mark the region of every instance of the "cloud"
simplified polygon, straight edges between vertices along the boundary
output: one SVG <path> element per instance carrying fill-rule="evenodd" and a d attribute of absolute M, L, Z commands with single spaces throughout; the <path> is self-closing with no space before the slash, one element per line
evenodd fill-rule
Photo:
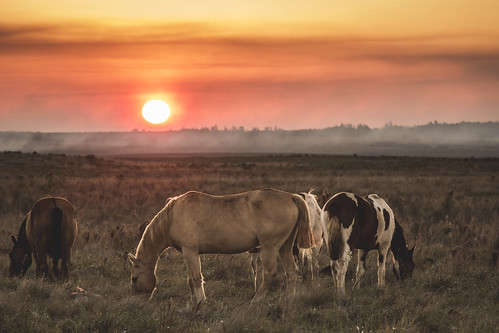
<path fill-rule="evenodd" d="M 117 128 L 112 113 L 130 114 L 140 106 L 139 95 L 154 91 L 167 91 L 178 99 L 179 114 L 176 127 L 200 127 L 213 125 L 258 127 L 273 126 L 292 128 L 308 127 L 315 128 L 341 123 L 367 123 L 372 126 L 381 126 L 391 120 L 405 124 L 412 122 L 473 120 L 479 116 L 488 121 L 499 104 L 494 88 L 499 80 L 499 39 L 489 35 L 471 36 L 452 35 L 406 36 L 386 38 L 361 36 L 317 35 L 306 36 L 237 34 L 221 25 L 181 23 L 172 25 L 122 27 L 71 25 L 0 26 L 0 61 L 4 65 L 0 87 L 0 117 L 4 118 L 23 110 L 30 113 L 63 112 L 70 109 L 96 114 L 109 114 L 99 126 Z M 438 119 L 449 116 L 451 108 L 461 119 Z M 86 121 L 85 126 L 95 126 L 100 121 L 96 116 L 94 124 Z"/>

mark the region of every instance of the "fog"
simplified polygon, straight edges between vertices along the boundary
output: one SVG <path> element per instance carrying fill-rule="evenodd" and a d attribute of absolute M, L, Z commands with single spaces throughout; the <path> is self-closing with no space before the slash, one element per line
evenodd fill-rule
<path fill-rule="evenodd" d="M 464 122 L 456 124 L 429 123 L 425 125 L 410 127 L 395 126 L 390 124 L 378 129 L 373 129 L 363 125 L 343 125 L 322 129 L 294 130 L 284 130 L 272 128 L 246 130 L 242 128 L 220 129 L 216 127 L 197 129 L 185 129 L 177 131 L 151 132 L 134 131 L 130 132 L 49 133 L 35 132 L 0 132 L 0 151 L 12 151 L 48 153 L 114 155 L 149 154 L 241 153 L 281 153 L 342 154 L 406 156 L 461 157 L 499 157 L 499 122 L 476 123 Z"/>

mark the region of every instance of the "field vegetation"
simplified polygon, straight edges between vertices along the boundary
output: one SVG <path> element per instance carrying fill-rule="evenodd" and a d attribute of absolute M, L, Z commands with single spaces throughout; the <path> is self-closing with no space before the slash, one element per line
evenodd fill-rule
<path fill-rule="evenodd" d="M 499 283 L 497 263 L 499 248 L 499 159 L 470 159 L 304 155 L 259 155 L 151 156 L 105 157 L 5 152 L 0 154 L 0 332 L 292 332 L 318 332 L 331 331 L 354 332 L 495 332 L 499 326 Z M 331 275 L 321 274 L 319 286 L 300 285 L 295 300 L 284 298 L 282 269 L 267 299 L 261 304 L 249 307 L 254 291 L 248 254 L 228 255 L 203 255 L 202 263 L 208 301 L 199 308 L 188 307 L 190 298 L 182 256 L 174 250 L 167 250 L 161 257 L 158 268 L 158 290 L 150 301 L 130 296 L 130 266 L 124 254 L 134 251 L 140 238 L 139 227 L 144 220 L 150 220 L 163 206 L 169 197 L 196 190 L 217 194 L 227 194 L 266 187 L 271 187 L 293 192 L 307 191 L 313 187 L 319 196 L 326 187 L 331 194 L 341 191 L 352 191 L 361 195 L 376 193 L 386 199 L 403 226 L 409 245 L 416 245 L 415 257 L 416 267 L 413 278 L 403 283 L 397 282 L 391 273 L 387 273 L 387 283 L 384 289 L 376 289 L 376 254 L 368 256 L 367 271 L 360 289 L 350 291 L 357 256 L 351 262 L 347 276 L 347 296 L 336 295 Z M 73 253 L 69 281 L 63 282 L 35 277 L 34 265 L 22 279 L 8 279 L 10 236 L 17 233 L 23 218 L 37 199 L 46 195 L 65 196 L 77 207 L 79 234 Z M 320 257 L 321 267 L 327 267 L 328 260 L 324 250 Z M 390 258 L 386 271 L 391 272 Z"/>

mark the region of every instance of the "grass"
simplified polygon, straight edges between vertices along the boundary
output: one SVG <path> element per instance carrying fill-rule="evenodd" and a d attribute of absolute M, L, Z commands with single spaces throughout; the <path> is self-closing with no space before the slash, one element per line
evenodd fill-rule
<path fill-rule="evenodd" d="M 157 156 L 118 158 L 34 154 L 6 153 L 0 153 L 0 332 L 167 332 L 309 332 L 330 331 L 361 332 L 494 332 L 499 325 L 499 283 L 497 267 L 499 200 L 499 159 L 463 159 L 300 155 Z M 286 298 L 283 291 L 281 270 L 267 298 L 261 305 L 248 306 L 254 292 L 248 255 L 206 255 L 201 258 L 208 302 L 198 309 L 188 307 L 190 299 L 182 255 L 173 250 L 166 251 L 158 264 L 158 291 L 150 302 L 130 296 L 130 268 L 124 254 L 135 249 L 140 237 L 138 230 L 140 223 L 153 217 L 168 198 L 193 189 L 218 194 L 233 193 L 263 187 L 273 187 L 293 192 L 307 191 L 313 187 L 319 195 L 325 187 L 332 193 L 350 190 L 362 195 L 377 193 L 391 205 L 403 227 L 410 245 L 416 244 L 415 260 L 417 265 L 412 280 L 398 283 L 392 274 L 387 274 L 386 288 L 376 289 L 376 254 L 369 254 L 366 271 L 360 290 L 348 290 L 346 296 L 336 295 L 330 275 L 320 275 L 320 286 L 300 286 L 293 302 Z M 69 281 L 61 282 L 36 278 L 32 267 L 23 279 L 8 279 L 8 255 L 11 234 L 16 234 L 23 217 L 38 198 L 48 194 L 66 196 L 77 208 L 79 235 L 74 249 Z M 351 288 L 356 256 L 347 273 L 347 288 Z M 323 252 L 320 258 L 321 268 L 329 264 Z"/>

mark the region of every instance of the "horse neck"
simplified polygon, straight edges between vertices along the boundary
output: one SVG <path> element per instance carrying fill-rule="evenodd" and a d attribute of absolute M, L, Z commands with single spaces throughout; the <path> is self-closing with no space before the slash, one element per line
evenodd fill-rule
<path fill-rule="evenodd" d="M 402 227 L 400 225 L 396 219 L 395 220 L 395 228 L 391 244 L 391 250 L 394 256 L 397 261 L 401 258 L 401 255 L 407 251 L 407 246 Z"/>
<path fill-rule="evenodd" d="M 24 219 L 22 223 L 18 234 L 17 241 L 18 243 L 24 247 L 26 247 L 30 248 L 29 243 L 27 239 L 26 229 L 26 225 L 28 217 L 28 214 Z"/>
<path fill-rule="evenodd" d="M 171 246 L 171 243 L 169 235 L 168 218 L 168 211 L 164 211 L 166 207 L 154 217 L 146 228 L 140 241 L 138 246 L 136 255 L 138 259 L 145 263 L 156 263 L 160 255 L 167 247 Z"/>

